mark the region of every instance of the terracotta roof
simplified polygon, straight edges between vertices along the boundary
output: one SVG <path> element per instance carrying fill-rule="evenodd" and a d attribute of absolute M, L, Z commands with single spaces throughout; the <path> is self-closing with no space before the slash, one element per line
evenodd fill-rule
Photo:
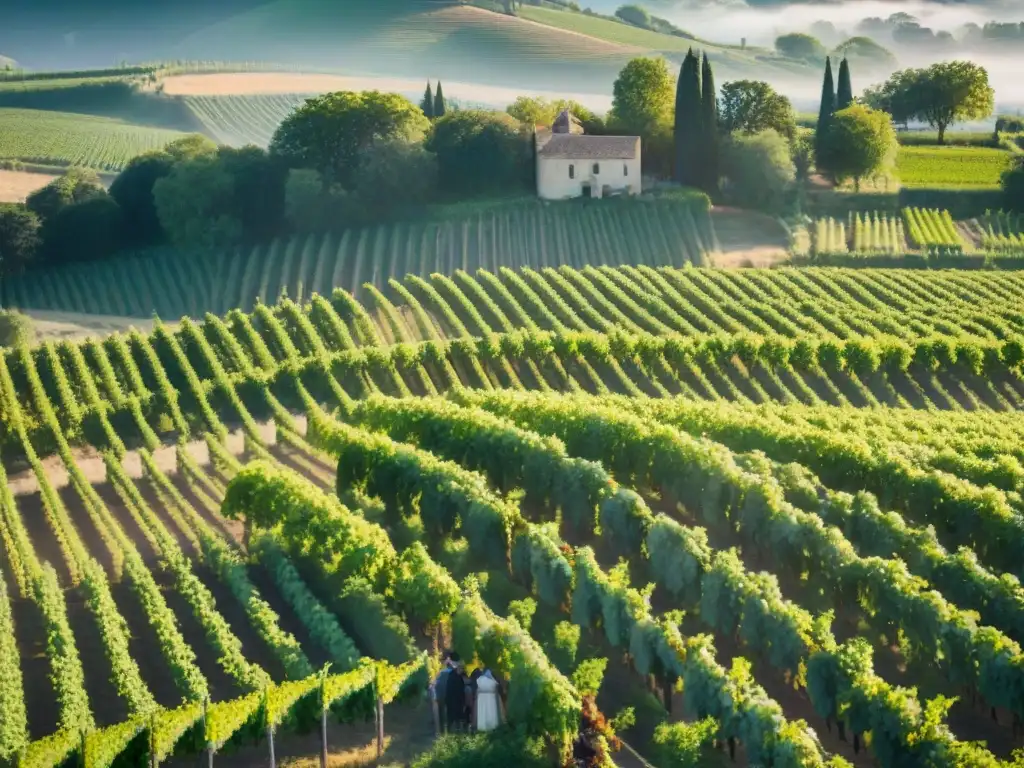
<path fill-rule="evenodd" d="M 555 134 L 538 150 L 538 156 L 544 158 L 579 159 L 583 160 L 594 159 L 635 159 L 638 155 L 640 139 L 634 136 L 604 136 Z"/>

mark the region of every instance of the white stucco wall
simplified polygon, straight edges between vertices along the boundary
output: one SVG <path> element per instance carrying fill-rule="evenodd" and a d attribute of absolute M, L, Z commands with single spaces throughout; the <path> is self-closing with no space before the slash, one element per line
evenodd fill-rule
<path fill-rule="evenodd" d="M 557 200 L 583 196 L 583 184 L 590 183 L 593 197 L 601 197 L 603 188 L 606 184 L 613 191 L 627 191 L 632 194 L 642 193 L 641 168 L 641 159 L 638 153 L 638 158 L 631 160 L 607 160 L 596 161 L 538 157 L 537 180 L 538 194 L 542 199 Z M 570 165 L 575 167 L 574 178 L 570 178 Z M 598 174 L 593 172 L 593 167 L 596 162 L 599 166 Z"/>

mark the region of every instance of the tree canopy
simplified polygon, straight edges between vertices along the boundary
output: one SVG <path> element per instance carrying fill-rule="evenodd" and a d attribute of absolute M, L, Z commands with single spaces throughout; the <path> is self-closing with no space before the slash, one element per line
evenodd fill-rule
<path fill-rule="evenodd" d="M 784 136 L 791 137 L 794 133 L 796 125 L 795 113 L 789 99 L 775 91 L 768 83 L 761 81 L 742 80 L 727 83 L 722 86 L 719 108 L 719 126 L 724 133 L 736 133 L 753 134 L 768 130 L 773 130 Z"/>
<path fill-rule="evenodd" d="M 645 137 L 666 130 L 672 121 L 675 92 L 675 84 L 664 59 L 642 57 L 633 59 L 625 65 L 613 85 L 613 102 L 609 122 L 616 130 Z"/>
<path fill-rule="evenodd" d="M 862 178 L 881 172 L 892 165 L 898 146 L 895 131 L 888 115 L 864 105 L 855 104 L 835 113 L 824 147 L 825 165 L 836 180 L 840 182 L 851 178 L 855 180 L 858 187 Z"/>
<path fill-rule="evenodd" d="M 441 189 L 450 194 L 468 195 L 522 188 L 529 178 L 532 167 L 531 136 L 518 121 L 506 114 L 479 110 L 464 110 L 449 113 L 435 122 L 434 127 L 424 147 L 437 155 L 438 182 Z"/>
<path fill-rule="evenodd" d="M 39 217 L 25 206 L 13 204 L 1 204 L 0 209 L 0 271 L 7 273 L 19 271 L 31 261 L 39 244 L 39 234 L 40 222 Z"/>
<path fill-rule="evenodd" d="M 789 58 L 811 61 L 817 63 L 824 59 L 827 53 L 825 46 L 816 38 L 808 34 L 800 33 L 792 33 L 779 36 L 775 42 L 775 48 L 778 53 Z"/>
<path fill-rule="evenodd" d="M 603 121 L 588 108 L 578 102 L 567 99 L 548 100 L 541 97 L 521 96 L 505 109 L 507 113 L 521 122 L 530 126 L 535 125 L 541 125 L 550 126 L 561 111 L 567 109 L 580 120 L 586 133 L 598 132 L 603 126 Z"/>
<path fill-rule="evenodd" d="M 1016 163 L 1002 174 L 1002 187 L 1004 195 L 1004 204 L 1010 210 L 1024 213 L 1024 159 L 1018 158 Z"/>
<path fill-rule="evenodd" d="M 106 194 L 95 172 L 79 168 L 71 168 L 64 174 L 28 196 L 26 204 L 29 209 L 37 214 L 42 221 L 50 219 L 66 206 Z"/>
<path fill-rule="evenodd" d="M 358 165 L 359 152 L 375 142 L 392 139 L 421 140 L 429 128 L 429 122 L 420 108 L 399 95 L 372 91 L 358 93 L 341 91 L 309 99 L 284 120 L 275 133 L 270 146 L 271 153 L 282 158 L 291 168 L 309 168 L 319 171 L 326 182 L 337 182 L 348 186 Z M 435 99 L 435 107 L 441 90 L 439 84 Z"/>
<path fill-rule="evenodd" d="M 894 121 L 906 123 L 913 118 L 925 122 L 938 131 L 938 143 L 943 144 L 947 128 L 958 122 L 985 119 L 994 111 L 994 94 L 985 68 L 968 61 L 939 62 L 925 69 L 910 69 L 897 72 L 884 84 L 867 92 L 864 99 L 872 106 L 889 112 Z"/>
<path fill-rule="evenodd" d="M 134 158 L 112 183 L 109 192 L 124 212 L 126 231 L 126 239 L 129 244 L 139 246 L 157 243 L 164 237 L 153 197 L 153 187 L 158 180 L 169 175 L 175 163 L 174 159 L 168 152 L 158 151 L 144 154 Z"/>
<path fill-rule="evenodd" d="M 727 190 L 731 198 L 740 205 L 777 213 L 782 207 L 786 192 L 795 178 L 795 170 L 788 140 L 773 129 L 751 135 L 734 134 L 725 145 L 723 154 L 724 174 L 729 182 Z"/>

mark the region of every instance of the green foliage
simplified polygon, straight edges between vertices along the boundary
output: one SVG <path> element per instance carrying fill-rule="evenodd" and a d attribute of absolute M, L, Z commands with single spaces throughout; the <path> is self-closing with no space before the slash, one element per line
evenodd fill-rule
<path fill-rule="evenodd" d="M 13 618 L 5 580 L 0 572 L 0 761 L 11 761 L 28 741 L 27 720 L 18 647 Z"/>
<path fill-rule="evenodd" d="M 648 138 L 664 134 L 672 123 L 673 81 L 663 58 L 635 58 L 625 66 L 614 83 L 612 109 L 608 119 L 609 127 L 617 132 L 644 137 L 646 146 Z"/>
<path fill-rule="evenodd" d="M 859 188 L 860 179 L 882 173 L 893 164 L 898 147 L 894 128 L 888 115 L 862 105 L 854 105 L 834 114 L 823 146 L 819 148 L 818 161 L 840 182 L 853 177 Z"/>
<path fill-rule="evenodd" d="M 373 91 L 359 93 L 343 91 L 310 98 L 282 122 L 275 133 L 270 146 L 271 154 L 282 158 L 289 167 L 314 169 L 330 182 L 348 186 L 356 178 L 361 151 L 379 141 L 391 139 L 419 141 L 429 128 L 429 122 L 420 109 L 401 96 Z"/>
<path fill-rule="evenodd" d="M 438 177 L 437 158 L 419 144 L 390 140 L 375 143 L 360 152 L 358 171 L 352 191 L 359 207 L 365 211 L 361 218 L 372 220 L 391 218 L 404 212 L 416 211 L 431 200 L 436 192 Z"/>
<path fill-rule="evenodd" d="M 1012 167 L 1004 171 L 1001 179 L 1004 198 L 1006 206 L 1009 210 L 1024 212 L 1024 161 L 1018 160 Z"/>
<path fill-rule="evenodd" d="M 554 626 L 552 642 L 545 650 L 550 660 L 563 674 L 568 675 L 574 668 L 581 631 L 579 625 L 566 621 L 561 621 Z"/>
<path fill-rule="evenodd" d="M 497 193 L 506 194 L 525 189 L 531 178 L 532 166 L 532 133 L 508 114 L 478 110 L 460 110 L 436 119 L 425 145 L 426 149 L 436 155 L 438 174 L 437 183 L 440 189 L 449 194 L 468 197 Z"/>
<path fill-rule="evenodd" d="M 600 133 L 603 127 L 603 120 L 589 109 L 576 101 L 565 99 L 548 100 L 542 97 L 520 96 L 505 109 L 508 114 L 531 128 L 536 125 L 551 126 L 562 111 L 569 110 L 581 123 L 586 134 Z"/>
<path fill-rule="evenodd" d="M 111 185 L 109 194 L 120 207 L 124 216 L 126 244 L 137 246 L 155 244 L 164 239 L 164 233 L 157 212 L 153 191 L 156 182 L 170 174 L 175 161 L 167 152 L 146 153 L 132 159 Z"/>
<path fill-rule="evenodd" d="M 828 135 L 836 105 L 836 95 L 830 56 L 826 60 L 818 118 L 815 129 L 815 161 L 819 171 L 827 171 L 825 156 L 828 145 Z"/>
<path fill-rule="evenodd" d="M 31 344 L 34 340 L 35 332 L 30 318 L 20 312 L 7 310 L 1 310 L 0 315 L 0 347 L 14 347 Z"/>
<path fill-rule="evenodd" d="M 935 64 L 925 69 L 910 69 L 897 72 L 884 84 L 866 94 L 866 102 L 875 108 L 889 112 L 895 121 L 904 123 L 913 118 L 926 122 L 938 131 L 938 144 L 944 143 L 945 133 L 950 125 L 960 122 L 984 119 L 992 114 L 994 107 L 994 92 L 989 83 L 987 71 L 981 66 L 968 61 L 949 61 Z"/>
<path fill-rule="evenodd" d="M 775 41 L 775 50 L 780 54 L 790 58 L 808 61 L 817 64 L 826 57 L 826 50 L 824 45 L 816 38 L 811 35 L 803 33 L 791 33 L 777 37 Z"/>
<path fill-rule="evenodd" d="M 896 159 L 896 170 L 901 184 L 908 187 L 944 187 L 954 189 L 997 188 L 1002 174 L 1013 166 L 1014 156 L 1004 150 L 985 147 L 947 146 L 900 146 Z"/>
<path fill-rule="evenodd" d="M 39 235 L 40 223 L 38 215 L 23 205 L 0 205 L 0 274 L 9 274 L 19 272 L 32 261 L 36 254 L 40 241 Z"/>
<path fill-rule="evenodd" d="M 844 57 L 841 62 L 838 78 L 836 100 L 836 112 L 840 112 L 848 108 L 853 102 L 853 93 L 850 68 L 848 59 Z"/>
<path fill-rule="evenodd" d="M 607 658 L 593 658 L 581 661 L 572 675 L 572 682 L 577 691 L 584 696 L 597 696 L 602 683 L 608 662 Z"/>
<path fill-rule="evenodd" d="M 762 81 L 743 80 L 725 83 L 721 89 L 719 117 L 719 127 L 727 134 L 737 133 L 754 134 L 771 129 L 786 137 L 792 137 L 795 132 L 795 114 L 789 100 L 774 90 L 769 84 Z"/>
<path fill-rule="evenodd" d="M 700 72 L 700 58 L 689 51 L 682 64 L 676 88 L 673 138 L 675 143 L 675 158 L 674 177 L 676 181 L 684 185 L 697 187 L 703 183 L 702 157 L 704 148 L 702 141 L 702 136 L 704 131 Z"/>
<path fill-rule="evenodd" d="M 777 213 L 784 203 L 784 195 L 795 178 L 795 170 L 789 145 L 785 138 L 772 129 L 748 136 L 734 135 L 723 148 L 724 175 L 729 179 L 724 191 L 741 205 Z"/>
<path fill-rule="evenodd" d="M 537 608 L 537 603 L 531 598 L 525 598 L 522 600 L 514 600 L 509 603 L 508 610 L 509 618 L 516 619 L 524 629 L 529 631 L 531 626 L 532 620 Z"/>
<path fill-rule="evenodd" d="M 487 733 L 471 735 L 450 734 L 441 736 L 427 753 L 419 757 L 411 764 L 413 768 L 504 768 L 509 765 L 523 766 L 523 768 L 547 768 L 550 763 L 545 754 L 541 741 L 528 738 L 510 729 L 499 729 Z"/>
<path fill-rule="evenodd" d="M 665 768 L 695 768 L 706 764 L 708 753 L 712 748 L 719 729 L 718 723 L 711 716 L 694 723 L 662 723 L 657 726 L 653 739 L 655 756 L 659 765 Z"/>
<path fill-rule="evenodd" d="M 85 200 L 65 205 L 44 221 L 40 231 L 39 259 L 51 264 L 67 262 L 100 260 L 109 257 L 122 247 L 125 217 L 115 200 L 104 193 Z"/>
<path fill-rule="evenodd" d="M 106 195 L 95 172 L 77 168 L 71 168 L 64 174 L 28 196 L 25 203 L 29 210 L 35 213 L 43 224 L 51 219 L 64 208 L 76 203 L 80 203 Z"/>

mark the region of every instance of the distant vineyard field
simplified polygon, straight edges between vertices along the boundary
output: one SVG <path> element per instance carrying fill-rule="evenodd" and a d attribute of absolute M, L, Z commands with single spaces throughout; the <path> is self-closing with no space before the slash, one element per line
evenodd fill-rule
<path fill-rule="evenodd" d="M 55 166 L 82 166 L 105 171 L 119 171 L 134 157 L 145 152 L 158 149 L 186 134 L 177 131 L 133 125 L 113 119 L 77 114 L 21 109 L 0 109 L 0 159 L 9 159 Z"/>
<path fill-rule="evenodd" d="M 897 158 L 897 173 L 903 186 L 910 187 L 955 187 L 972 188 L 995 187 L 999 185 L 1001 175 L 1011 161 L 1012 155 L 1004 150 L 991 148 L 955 146 L 901 146 Z"/>
<path fill-rule="evenodd" d="M 715 242 L 709 215 L 699 204 L 670 199 L 616 200 L 547 205 L 530 201 L 438 221 L 400 223 L 335 234 L 284 239 L 252 249 L 216 254 L 159 249 L 100 263 L 77 265 L 62 271 L 50 270 L 9 278 L 0 285 L 3 306 L 144 317 L 157 313 L 160 317 L 201 316 L 207 312 L 224 313 L 237 306 L 249 310 L 257 300 L 268 304 L 284 293 L 297 300 L 341 286 L 358 294 L 364 283 L 385 286 L 389 278 L 483 268 L 642 264 L 657 266 L 703 265 Z"/>
<path fill-rule="evenodd" d="M 276 129 L 287 116 L 310 96 L 299 94 L 252 94 L 233 96 L 184 96 L 185 102 L 215 140 L 230 146 L 243 146 L 250 144 L 267 148 Z"/>

